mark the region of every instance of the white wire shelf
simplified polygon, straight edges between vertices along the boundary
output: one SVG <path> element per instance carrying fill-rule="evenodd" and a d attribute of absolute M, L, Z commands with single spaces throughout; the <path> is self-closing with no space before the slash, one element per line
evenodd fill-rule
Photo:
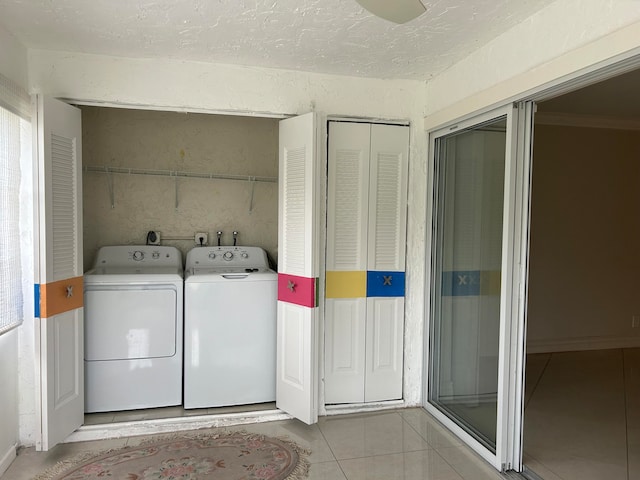
<path fill-rule="evenodd" d="M 203 172 L 198 172 L 134 168 L 122 167 L 100 166 L 90 166 L 88 165 L 83 167 L 83 171 L 95 173 L 106 174 L 111 206 L 112 209 L 115 208 L 115 203 L 112 174 L 135 175 L 162 177 L 170 177 L 175 179 L 175 209 L 177 210 L 179 205 L 178 186 L 178 180 L 188 178 L 223 180 L 242 181 L 251 183 L 251 195 L 249 209 L 250 214 L 253 209 L 253 202 L 255 182 L 277 183 L 277 177 L 257 176 L 222 174 Z"/>
<path fill-rule="evenodd" d="M 146 169 L 121 167 L 101 166 L 84 166 L 83 169 L 86 172 L 91 172 L 109 174 L 124 174 L 135 175 L 162 176 L 184 178 L 218 179 L 225 180 L 247 181 L 266 182 L 277 183 L 277 177 L 257 176 L 241 175 L 223 174 L 204 172 L 198 172 L 166 170 Z"/>

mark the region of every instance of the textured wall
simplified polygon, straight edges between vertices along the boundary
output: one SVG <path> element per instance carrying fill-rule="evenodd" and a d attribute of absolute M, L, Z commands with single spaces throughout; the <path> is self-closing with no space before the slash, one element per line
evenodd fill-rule
<path fill-rule="evenodd" d="M 426 141 L 424 133 L 424 83 L 416 81 L 384 80 L 326 75 L 271 69 L 164 60 L 137 59 L 31 50 L 29 68 L 31 89 L 59 97 L 116 104 L 144 105 L 155 109 L 230 112 L 261 112 L 290 114 L 303 113 L 314 110 L 321 114 L 409 120 L 411 124 L 407 238 L 407 284 L 405 309 L 404 398 L 412 406 L 421 402 L 423 353 L 425 233 L 426 177 Z"/>
<path fill-rule="evenodd" d="M 9 78 L 14 82 L 26 89 L 27 85 L 28 70 L 27 65 L 27 51 L 17 38 L 0 26 L 0 44 L 2 44 L 0 51 L 0 73 Z"/>
<path fill-rule="evenodd" d="M 536 347 L 560 345 L 595 343 L 599 340 L 627 340 L 630 336 L 640 337 L 640 328 L 631 329 L 632 315 L 640 315 L 640 300 L 637 294 L 637 273 L 640 269 L 640 258 L 637 253 L 637 240 L 640 236 L 640 195 L 637 186 L 640 175 L 640 139 L 637 131 L 630 131 L 537 125 L 534 148 L 531 224 L 528 318 L 528 341 Z"/>
<path fill-rule="evenodd" d="M 436 126 L 490 105 L 503 102 L 513 96 L 522 96 L 523 92 L 559 78 L 574 76 L 576 72 L 617 55 L 633 54 L 640 52 L 640 3 L 636 0 L 623 0 L 604 2 L 586 2 L 582 0 L 557 0 L 493 40 L 427 83 L 427 96 L 428 126 Z"/>
<path fill-rule="evenodd" d="M 178 180 L 178 206 L 176 210 L 175 178 L 151 176 L 112 174 L 114 207 L 112 209 L 107 175 L 85 171 L 83 175 L 84 262 L 85 270 L 91 267 L 99 246 L 121 244 L 144 244 L 148 230 L 160 230 L 161 238 L 191 236 L 191 240 L 163 240 L 161 244 L 176 246 L 185 253 L 194 246 L 193 235 L 197 232 L 208 232 L 210 245 L 215 241 L 215 231 L 224 231 L 223 244 L 232 244 L 232 231 L 239 231 L 238 244 L 264 247 L 275 260 L 277 253 L 277 183 L 256 182 L 253 186 L 247 181 L 182 178 Z M 278 178 L 278 120 L 271 118 L 211 115 L 95 107 L 82 107 L 83 125 L 83 165 L 214 173 Z"/>

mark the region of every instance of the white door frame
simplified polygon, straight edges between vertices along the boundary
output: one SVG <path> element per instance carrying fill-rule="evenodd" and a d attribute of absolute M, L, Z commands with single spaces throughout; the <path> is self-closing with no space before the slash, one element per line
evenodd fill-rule
<path fill-rule="evenodd" d="M 496 442 L 495 454 L 490 451 L 481 443 L 428 401 L 428 381 L 425 381 L 424 400 L 424 408 L 457 435 L 476 452 L 497 469 L 503 469 L 510 464 L 510 424 L 504 412 L 509 410 L 509 397 L 514 381 L 510 349 L 512 334 L 511 312 L 517 307 L 517 297 L 513 295 L 514 277 L 513 259 L 517 248 L 517 229 L 513 228 L 516 215 L 518 157 L 517 152 L 517 133 L 519 109 L 512 105 L 507 105 L 500 108 L 467 119 L 451 127 L 447 127 L 430 133 L 429 144 L 431 155 L 430 173 L 431 181 L 429 187 L 432 194 L 432 218 L 434 218 L 436 205 L 435 199 L 436 155 L 436 139 L 504 116 L 507 124 L 505 147 L 502 246 L 500 301 L 500 312 Z M 425 346 L 425 379 L 429 375 L 430 341 Z M 430 247 L 426 254 L 428 265 L 428 272 L 432 273 L 433 252 Z M 430 308 L 432 299 L 430 290 L 426 300 Z M 431 223 L 430 233 L 432 237 L 435 226 Z M 425 334 L 428 338 L 431 330 L 426 330 Z M 432 284 L 430 276 L 428 282 L 429 288 Z"/>
<path fill-rule="evenodd" d="M 510 460 L 502 468 L 520 472 L 523 468 L 522 449 L 523 423 L 524 419 L 523 404 L 525 372 L 528 262 L 529 256 L 529 215 L 533 138 L 534 134 L 532 122 L 536 102 L 544 101 L 640 68 L 640 46 L 632 51 L 583 68 L 563 77 L 550 81 L 524 92 L 428 129 L 425 133 L 429 136 L 438 131 L 479 117 L 501 106 L 517 102 L 521 113 L 517 126 L 519 166 L 516 179 L 518 194 L 515 224 L 519 226 L 514 238 L 516 246 L 511 264 L 518 263 L 514 271 L 512 300 L 513 308 L 512 315 L 517 321 L 511 326 L 510 343 L 510 360 L 512 369 L 513 383 L 507 395 L 508 420 L 506 426 L 508 435 L 507 456 Z M 428 388 L 432 260 L 429 249 L 425 256 L 425 314 L 423 380 L 423 408 L 428 406 Z M 432 226 L 434 217 L 434 172 L 433 163 L 434 155 L 433 144 L 429 141 L 427 155 L 427 196 L 426 225 Z M 454 424 L 450 429 L 472 448 L 476 441 Z M 433 240 L 432 228 L 426 228 L 425 245 L 430 246 Z"/>
<path fill-rule="evenodd" d="M 85 441 L 119 437 L 125 435 L 134 435 L 149 431 L 145 423 L 152 424 L 158 432 L 170 432 L 194 428 L 191 422 L 185 417 L 178 417 L 173 419 L 144 421 L 124 426 L 112 425 L 102 425 L 100 429 L 93 426 L 82 426 L 67 439 L 67 441 Z M 240 116 L 284 119 L 297 116 L 293 113 L 225 110 L 201 108 L 184 108 L 167 105 L 134 104 L 115 102 L 104 102 L 73 97 L 57 97 L 58 100 L 74 105 L 159 111 L 198 113 L 214 115 Z M 329 115 L 318 113 L 319 132 L 318 137 L 318 155 L 319 171 L 326 172 L 327 150 L 325 139 L 327 130 L 326 125 L 329 120 L 406 125 L 410 125 L 410 121 L 405 119 L 379 118 L 352 116 Z M 329 415 L 398 408 L 405 405 L 405 401 L 376 402 L 365 405 L 342 406 L 326 409 L 324 401 L 324 383 L 320 380 L 317 387 L 318 397 L 318 414 Z M 240 418 L 218 418 L 204 423 L 210 425 L 226 425 L 254 423 L 292 418 L 287 413 L 277 410 L 248 412 Z M 320 254 L 318 297 L 320 319 L 317 346 L 319 359 L 318 378 L 322 379 L 324 374 L 324 306 L 325 256 Z M 321 221 L 319 244 L 321 249 L 326 249 L 326 197 L 327 179 L 325 174 L 318 179 L 319 198 L 319 214 Z M 36 370 L 36 382 L 40 382 L 40 371 Z"/>

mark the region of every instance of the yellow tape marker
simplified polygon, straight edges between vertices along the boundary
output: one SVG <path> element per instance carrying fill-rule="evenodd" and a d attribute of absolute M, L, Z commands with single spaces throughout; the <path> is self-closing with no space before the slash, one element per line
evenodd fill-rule
<path fill-rule="evenodd" d="M 366 288 L 367 276 L 366 271 L 326 271 L 326 285 L 325 298 L 357 298 L 366 297 Z"/>

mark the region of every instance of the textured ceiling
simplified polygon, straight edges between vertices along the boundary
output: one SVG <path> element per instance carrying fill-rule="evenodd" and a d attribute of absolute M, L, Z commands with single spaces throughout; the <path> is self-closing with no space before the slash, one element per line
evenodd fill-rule
<path fill-rule="evenodd" d="M 0 24 L 30 48 L 136 57 L 156 57 L 269 67 L 325 73 L 383 78 L 429 79 L 554 0 L 423 0 L 428 12 L 405 25 L 397 25 L 373 16 L 352 0 L 0 0 Z"/>

